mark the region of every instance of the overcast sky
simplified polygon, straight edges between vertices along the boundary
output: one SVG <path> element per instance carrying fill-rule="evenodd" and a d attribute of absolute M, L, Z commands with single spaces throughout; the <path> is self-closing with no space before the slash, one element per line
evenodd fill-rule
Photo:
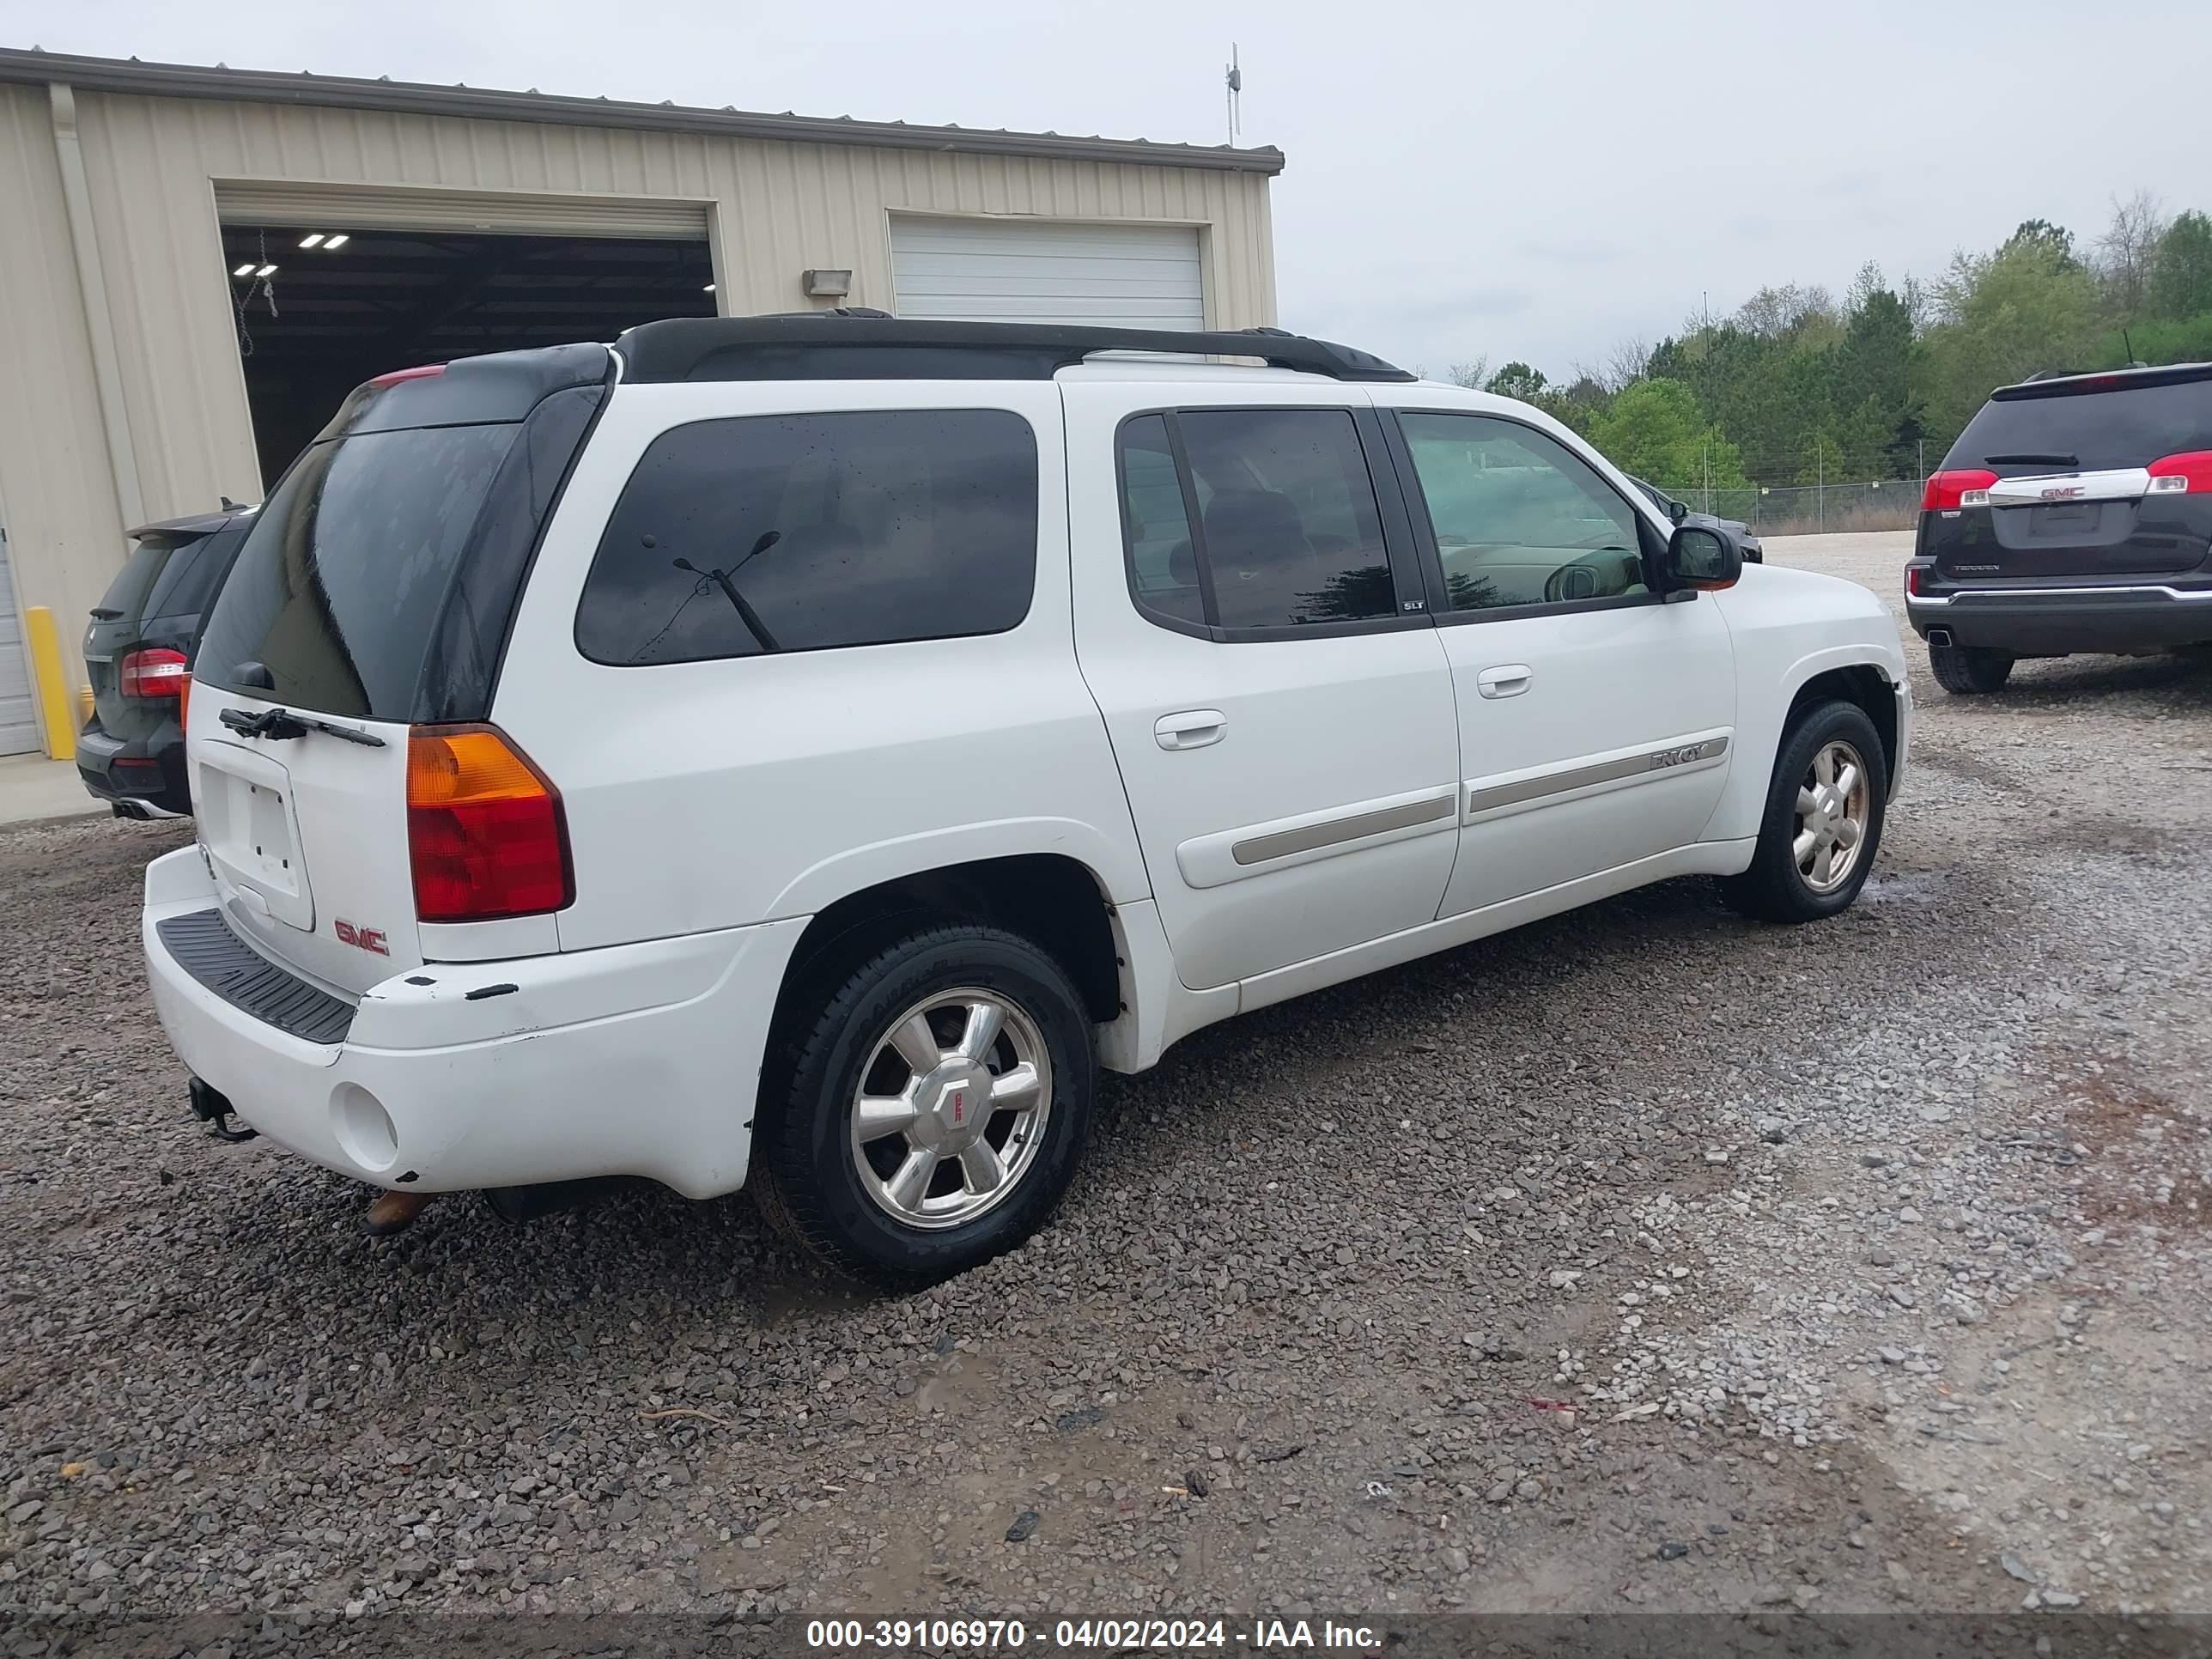
<path fill-rule="evenodd" d="M 1720 315 L 1762 284 L 1821 281 L 1839 291 L 1868 258 L 1891 275 L 1936 276 L 1958 246 L 1986 247 L 2032 216 L 2066 224 L 2086 243 L 2106 224 L 2113 196 L 2148 187 L 2169 208 L 2212 205 L 2212 174 L 2204 167 L 2203 66 L 2212 60 L 2212 6 L 2204 0 L 2141 0 L 2090 8 L 2050 0 L 1874 0 L 1814 8 L 1790 0 L 1442 0 L 1422 3 L 1101 0 L 1079 7 L 994 0 L 766 5 L 741 0 L 0 0 L 0 43 L 82 52 L 778 111 L 1213 143 L 1224 139 L 1222 68 L 1236 40 L 1245 73 L 1243 141 L 1287 152 L 1273 198 L 1279 305 L 1284 325 L 1357 343 L 1436 374 L 1466 358 L 1526 359 L 1558 378 L 1632 336 L 1654 342 L 1705 302 Z"/>

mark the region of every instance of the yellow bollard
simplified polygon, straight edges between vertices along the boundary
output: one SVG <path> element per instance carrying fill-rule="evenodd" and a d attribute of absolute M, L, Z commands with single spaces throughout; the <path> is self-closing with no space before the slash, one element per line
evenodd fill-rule
<path fill-rule="evenodd" d="M 76 756 L 76 728 L 71 720 L 58 637 L 51 608 L 28 605 L 23 611 L 27 638 L 44 736 L 44 745 L 50 757 L 58 761 L 73 760 Z"/>

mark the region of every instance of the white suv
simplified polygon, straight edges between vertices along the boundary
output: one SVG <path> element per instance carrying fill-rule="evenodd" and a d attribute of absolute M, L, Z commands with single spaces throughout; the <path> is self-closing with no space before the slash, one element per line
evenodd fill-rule
<path fill-rule="evenodd" d="M 195 1078 L 194 1108 L 368 1183 L 410 1190 L 496 1189 L 512 1211 L 553 1184 L 627 1174 L 702 1200 L 756 1180 L 799 1237 L 840 1269 L 893 1285 L 934 1280 L 1017 1244 L 1048 1215 L 1079 1164 L 1100 1067 L 1135 1073 L 1206 1024 L 1664 878 L 1717 875 L 1747 911 L 1803 921 L 1849 905 L 1866 876 L 1905 758 L 1911 702 L 1896 625 L 1861 586 L 1741 560 L 1711 528 L 1669 526 L 1621 474 L 1556 422 L 1516 402 L 1422 382 L 1364 353 L 1270 331 L 1197 336 L 821 314 L 651 324 L 617 343 L 488 356 L 384 377 L 359 389 L 270 496 L 205 631 L 186 722 L 199 842 L 149 866 L 143 932 L 160 1017 Z"/>

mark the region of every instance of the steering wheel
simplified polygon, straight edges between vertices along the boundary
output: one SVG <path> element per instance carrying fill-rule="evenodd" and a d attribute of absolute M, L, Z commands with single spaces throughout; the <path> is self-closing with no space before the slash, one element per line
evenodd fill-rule
<path fill-rule="evenodd" d="M 1626 568 L 1636 562 L 1637 555 L 1624 548 L 1605 548 L 1556 568 L 1547 579 L 1544 588 L 1544 603 L 1557 604 L 1614 596 L 1626 592 L 1637 578 L 1629 577 Z"/>

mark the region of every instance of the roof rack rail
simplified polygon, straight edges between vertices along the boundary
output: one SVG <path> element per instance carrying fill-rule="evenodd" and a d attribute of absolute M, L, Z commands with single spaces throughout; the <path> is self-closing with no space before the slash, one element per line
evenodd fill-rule
<path fill-rule="evenodd" d="M 626 383 L 783 380 L 926 379 L 1051 379 L 1057 371 L 1100 352 L 1127 351 L 1259 358 L 1269 365 L 1351 382 L 1410 382 L 1417 377 L 1364 351 L 1271 328 L 1190 331 L 1076 325 L 1044 325 L 904 319 L 865 307 L 841 307 L 834 310 L 742 317 L 672 319 L 641 325 L 623 332 L 615 343 Z"/>

